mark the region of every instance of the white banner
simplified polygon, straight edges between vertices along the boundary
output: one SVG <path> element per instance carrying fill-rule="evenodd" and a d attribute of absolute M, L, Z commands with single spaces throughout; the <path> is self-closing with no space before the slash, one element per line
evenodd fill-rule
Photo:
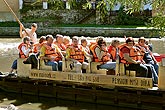
<path fill-rule="evenodd" d="M 29 77 L 32 78 L 40 79 L 57 80 L 63 81 L 80 82 L 89 83 L 100 84 L 111 85 L 124 86 L 133 87 L 148 88 L 152 88 L 153 84 L 152 83 L 152 78 L 133 77 L 125 76 L 106 75 L 90 74 L 74 73 L 62 72 L 56 71 L 52 71 L 36 70 L 31 70 Z"/>

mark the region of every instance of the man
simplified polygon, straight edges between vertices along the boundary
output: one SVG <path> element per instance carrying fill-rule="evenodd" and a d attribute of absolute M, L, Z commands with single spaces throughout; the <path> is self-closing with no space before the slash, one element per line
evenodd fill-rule
<path fill-rule="evenodd" d="M 72 39 L 72 45 L 67 48 L 66 51 L 66 59 L 73 62 L 73 65 L 71 65 L 71 68 L 74 67 L 76 68 L 76 72 L 81 73 L 82 69 L 85 69 L 86 70 L 88 66 L 88 63 L 86 62 L 84 62 L 85 56 L 89 57 L 93 57 L 87 53 L 83 48 L 80 44 L 79 46 L 79 40 L 77 36 L 74 36 Z"/>
<path fill-rule="evenodd" d="M 153 81 L 156 85 L 158 82 L 158 67 L 159 67 L 156 60 L 153 55 L 148 46 L 148 45 L 145 44 L 146 41 L 144 37 L 140 37 L 138 41 L 138 44 L 135 46 L 140 49 L 142 56 L 143 54 L 142 58 L 145 66 L 146 65 L 148 67 L 151 72 L 151 75 L 153 75 L 148 77 L 151 77 L 153 78 Z"/>
<path fill-rule="evenodd" d="M 32 54 L 33 47 L 33 46 L 34 45 L 30 44 L 30 38 L 29 37 L 25 37 L 24 36 L 23 41 L 18 47 L 19 53 L 19 58 L 20 58 L 24 59 L 23 63 L 26 64 L 32 64 L 32 69 L 37 69 L 38 65 L 38 60 L 35 54 L 33 54 L 30 55 L 31 52 Z M 12 65 L 10 73 L 11 73 L 15 70 L 17 69 L 17 60 L 15 60 Z"/>
<path fill-rule="evenodd" d="M 112 61 L 115 62 L 117 58 L 118 51 L 118 47 L 120 43 L 120 41 L 116 39 L 117 40 L 112 40 L 112 42 L 110 46 L 108 48 L 108 52 L 111 56 Z"/>
<path fill-rule="evenodd" d="M 144 44 L 146 43 L 146 41 L 144 37 L 140 37 L 138 41 L 138 45 L 136 45 L 141 51 L 144 55 L 143 60 L 144 60 L 146 64 L 150 64 L 153 65 L 158 75 L 158 71 L 159 67 L 157 62 L 154 56 L 153 55 L 153 54 L 150 50 L 148 46 L 149 45 Z"/>
<path fill-rule="evenodd" d="M 63 35 L 58 34 L 56 35 L 56 39 L 54 43 L 54 44 L 58 46 L 58 47 L 61 51 L 64 56 L 66 54 L 65 50 L 66 52 L 66 48 L 64 44 L 63 43 Z"/>
<path fill-rule="evenodd" d="M 119 56 L 120 54 L 120 62 L 125 64 L 125 69 L 127 70 L 131 70 L 136 71 L 136 76 L 139 77 L 147 77 L 148 75 L 148 69 L 144 64 L 143 65 L 141 60 L 140 57 L 140 50 L 133 45 L 135 44 L 133 39 L 132 37 L 128 37 L 126 40 L 126 44 L 119 46 L 120 51 Z"/>
<path fill-rule="evenodd" d="M 116 62 L 112 62 L 112 59 L 110 58 L 110 54 L 109 54 L 106 46 L 106 42 L 102 39 L 104 38 L 99 38 L 96 44 L 91 49 L 91 51 L 93 55 L 93 61 L 95 62 L 99 62 L 102 64 L 98 67 L 101 69 L 114 70 L 115 70 L 116 66 Z"/>
<path fill-rule="evenodd" d="M 20 24 L 20 31 L 19 34 L 20 32 L 20 37 L 23 38 L 26 36 L 30 37 L 31 42 L 33 43 L 37 43 L 37 36 L 36 32 L 37 28 L 37 24 L 35 23 L 34 22 L 31 26 L 31 29 L 28 28 L 23 31 L 22 31 L 24 26 L 22 25 L 24 24 Z"/>
<path fill-rule="evenodd" d="M 45 61 L 45 64 L 51 66 L 52 66 L 52 70 L 55 71 L 62 71 L 62 60 L 63 56 L 60 50 L 57 45 L 53 44 L 53 41 L 54 39 L 52 35 L 47 35 L 46 37 L 46 41 L 48 41 L 44 44 L 43 45 L 41 48 L 40 53 L 40 59 Z"/>

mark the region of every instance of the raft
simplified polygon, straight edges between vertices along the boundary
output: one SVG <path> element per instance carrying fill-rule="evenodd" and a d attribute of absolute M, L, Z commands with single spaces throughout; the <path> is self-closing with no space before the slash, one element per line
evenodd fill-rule
<path fill-rule="evenodd" d="M 15 93 L 19 93 L 20 96 L 27 95 L 37 96 L 38 98 L 43 97 L 48 97 L 52 98 L 57 99 L 71 100 L 77 102 L 83 102 L 97 104 L 109 105 L 127 107 L 140 109 L 159 110 L 165 110 L 165 82 L 164 80 L 165 76 L 163 73 L 165 69 L 164 58 L 160 64 L 159 80 L 158 87 L 153 87 L 152 78 L 148 78 L 136 77 L 130 74 L 135 72 L 129 72 L 130 75 L 122 74 L 121 71 L 123 69 L 116 67 L 120 70 L 119 74 L 105 75 L 103 70 L 96 70 L 92 68 L 92 72 L 91 70 L 90 73 L 76 73 L 72 71 L 67 71 L 67 62 L 64 66 L 63 71 L 51 71 L 49 66 L 46 71 L 45 67 L 38 69 L 31 69 L 29 64 L 21 65 L 25 67 L 21 67 L 19 66 L 23 62 L 18 59 L 18 71 L 18 77 L 13 78 L 9 77 L 0 77 L 0 87 L 3 91 Z M 97 65 L 92 65 L 95 66 Z"/>

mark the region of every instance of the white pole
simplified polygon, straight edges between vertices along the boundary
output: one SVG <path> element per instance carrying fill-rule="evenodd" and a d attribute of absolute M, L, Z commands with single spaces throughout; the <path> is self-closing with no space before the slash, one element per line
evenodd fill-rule
<path fill-rule="evenodd" d="M 46 0 L 44 1 L 43 2 L 43 9 L 48 9 L 48 4 Z"/>
<path fill-rule="evenodd" d="M 19 0 L 19 9 L 22 9 L 23 7 L 23 0 Z"/>

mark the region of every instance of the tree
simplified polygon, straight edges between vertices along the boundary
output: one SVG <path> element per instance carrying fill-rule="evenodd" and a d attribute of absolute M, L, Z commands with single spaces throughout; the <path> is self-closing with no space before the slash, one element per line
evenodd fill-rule
<path fill-rule="evenodd" d="M 135 12 L 141 11 L 145 10 L 143 9 L 144 5 L 149 4 L 152 6 L 153 16 L 150 20 L 151 21 L 148 25 L 153 27 L 159 30 L 160 34 L 161 37 L 165 36 L 165 31 L 164 33 L 165 25 L 165 0 L 71 0 L 67 0 L 72 8 L 70 9 L 72 9 L 78 5 L 77 2 L 79 1 L 79 2 L 83 1 L 82 8 L 85 9 L 91 9 L 92 7 L 91 1 L 96 1 L 96 11 L 97 9 L 100 13 L 100 16 L 102 21 L 104 20 L 109 10 L 112 10 L 114 6 L 118 3 L 122 4 L 120 5 L 123 6 L 124 6 L 125 10 L 127 13 L 127 14 L 131 14 Z M 48 2 L 53 4 L 56 9 L 60 9 L 56 7 L 61 7 L 62 3 L 65 0 L 47 0 Z M 37 0 L 37 2 L 41 2 L 44 0 Z"/>
<path fill-rule="evenodd" d="M 102 18 L 100 19 L 103 20 L 104 20 L 105 15 L 108 13 L 108 10 L 105 8 L 108 7 L 111 9 L 113 9 L 113 8 L 116 3 L 118 3 L 122 4 L 120 5 L 125 7 L 125 12 L 126 10 L 127 14 L 131 14 L 135 12 L 141 11 L 145 10 L 143 9 L 144 5 L 149 4 L 151 5 L 153 13 L 153 17 L 150 19 L 150 23 L 148 25 L 149 27 L 153 27 L 159 30 L 159 33 L 161 37 L 164 37 L 165 35 L 165 0 L 99 0 L 97 4 L 96 10 L 97 8 L 100 12 Z M 91 7 L 90 5 L 90 1 L 88 0 L 86 4 L 87 4 L 89 5 L 84 5 L 85 10 L 86 8 L 90 8 Z"/>

